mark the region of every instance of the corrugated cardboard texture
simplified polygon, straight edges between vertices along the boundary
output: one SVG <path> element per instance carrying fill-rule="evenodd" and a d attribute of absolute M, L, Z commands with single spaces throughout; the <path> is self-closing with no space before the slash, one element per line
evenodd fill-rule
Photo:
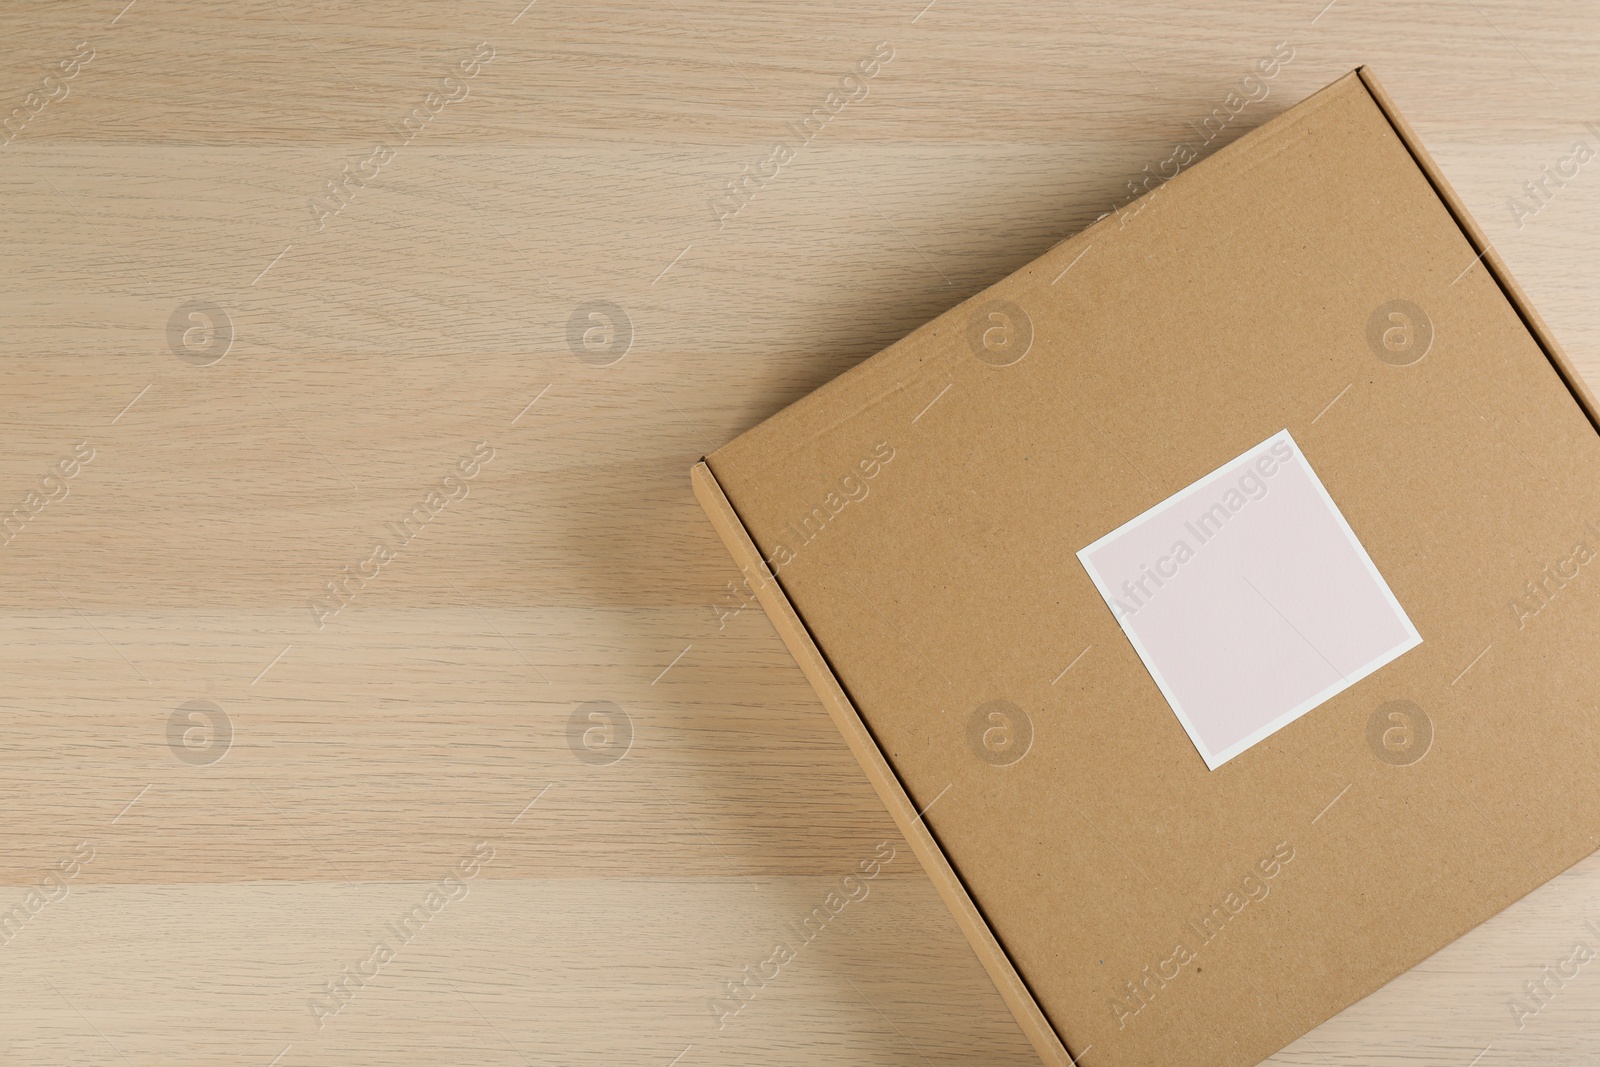
<path fill-rule="evenodd" d="M 914 806 L 1056 1032 L 1083 1064 L 1253 1064 L 1591 852 L 1600 831 L 1600 793 L 1591 786 L 1600 749 L 1600 598 L 1600 438 L 1556 369 L 1362 80 L 1352 74 L 922 329 L 709 456 L 710 470 Z M 1073 553 L 1284 427 L 1290 430 L 1424 638 L 1425 643 L 1218 769 L 1208 771 Z M 1417 331 L 1382 342 L 1388 307 L 1401 307 Z M 983 334 L 1013 356 L 1031 331 L 1026 356 L 1002 367 Z"/>

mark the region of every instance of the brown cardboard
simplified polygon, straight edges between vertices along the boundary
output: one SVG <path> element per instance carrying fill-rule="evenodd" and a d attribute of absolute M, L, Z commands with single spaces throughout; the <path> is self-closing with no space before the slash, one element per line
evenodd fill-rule
<path fill-rule="evenodd" d="M 1049 1063 L 1252 1065 L 1585 856 L 1600 842 L 1600 795 L 1587 785 L 1600 748 L 1599 557 L 1600 446 L 1590 395 L 1368 70 L 1341 80 L 929 324 L 715 452 L 693 472 L 696 495 L 1041 1056 Z M 1073 553 L 1281 429 L 1288 427 L 1423 637 L 1423 644 L 1212 772 L 1206 768 Z M 1426 352 L 1381 353 L 1367 338 L 1375 309 L 1404 299 L 1432 322 Z M 995 700 L 1013 704 L 998 735 L 971 724 Z M 1009 331 L 998 358 L 982 332 L 997 322 Z"/>

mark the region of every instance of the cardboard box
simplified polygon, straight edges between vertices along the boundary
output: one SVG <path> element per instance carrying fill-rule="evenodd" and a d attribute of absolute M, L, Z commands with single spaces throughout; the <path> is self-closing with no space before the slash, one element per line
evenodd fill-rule
<path fill-rule="evenodd" d="M 1256 1063 L 1589 854 L 1600 826 L 1593 768 L 1600 753 L 1600 562 L 1600 448 L 1591 396 L 1370 72 L 1350 74 L 713 453 L 692 472 L 699 501 L 1046 1063 L 1243 1065 Z M 1107 535 L 1155 529 L 1161 515 L 1194 523 L 1191 553 L 1107 549 Z"/>

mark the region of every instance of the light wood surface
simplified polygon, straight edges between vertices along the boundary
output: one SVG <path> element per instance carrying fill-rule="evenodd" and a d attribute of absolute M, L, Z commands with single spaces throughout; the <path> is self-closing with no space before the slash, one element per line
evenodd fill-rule
<path fill-rule="evenodd" d="M 733 567 L 690 495 L 692 461 L 1128 199 L 1125 183 L 1166 157 L 1280 41 L 1295 54 L 1221 139 L 1226 142 L 1361 62 L 1371 63 L 1579 366 L 1600 385 L 1600 161 L 1585 165 L 1537 210 L 1523 185 L 1599 137 L 1600 30 L 1593 4 L 992 4 L 569 4 L 556 0 L 424 4 L 25 0 L 0 10 L 0 142 L 0 414 L 1 553 L 0 1064 L 36 1064 L 1032 1064 L 1033 1055 L 760 610 L 729 613 Z M 1276 1064 L 1587 1064 L 1600 1055 L 1600 962 L 1583 967 L 1519 1025 L 1506 1001 L 1600 932 L 1600 861 L 1592 858 L 1279 1054 Z M 895 853 L 871 887 L 721 1027 L 708 1005 L 883 842 Z M 620 362 L 569 344 L 569 320 L 596 300 L 625 309 L 633 340 Z M 894 56 L 805 144 L 792 131 L 882 41 Z M 720 224 L 715 198 L 785 140 L 794 157 Z M 419 505 L 436 513 L 390 560 L 371 555 Z M 223 309 L 232 344 L 180 313 L 199 300 Z M 569 722 L 591 700 L 620 707 L 631 723 Z M 359 966 L 378 973 L 338 1002 L 323 987 Z M 336 215 L 309 205 L 361 162 Z M 365 568 L 336 614 L 323 585 Z M 390 929 L 418 905 L 427 921 L 406 940 Z"/>

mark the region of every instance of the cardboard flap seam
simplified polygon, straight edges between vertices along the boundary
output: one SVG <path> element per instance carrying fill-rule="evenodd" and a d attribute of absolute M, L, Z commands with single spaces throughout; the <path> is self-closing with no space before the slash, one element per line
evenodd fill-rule
<path fill-rule="evenodd" d="M 762 580 L 755 591 L 770 621 L 804 673 L 901 832 L 916 855 L 977 956 L 1037 1052 L 1052 1067 L 1073 1067 L 1074 1062 L 1062 1039 L 1042 1011 L 1032 990 L 1015 966 L 929 826 L 912 801 L 904 785 L 789 598 L 775 575 L 766 567 L 742 519 L 721 488 L 713 469 L 703 460 L 690 472 L 696 496 L 740 569 L 753 566 Z"/>

